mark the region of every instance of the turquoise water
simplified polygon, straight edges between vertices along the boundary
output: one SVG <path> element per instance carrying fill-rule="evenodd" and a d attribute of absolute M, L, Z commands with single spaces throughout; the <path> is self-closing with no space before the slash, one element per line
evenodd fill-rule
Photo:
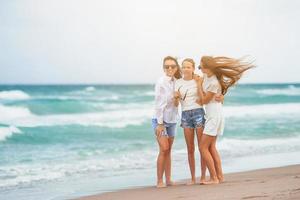
<path fill-rule="evenodd" d="M 116 189 L 126 186 L 154 184 L 155 176 L 155 161 L 157 153 L 157 148 L 150 124 L 153 111 L 154 85 L 59 85 L 45 86 L 1 85 L 0 91 L 0 199 L 63 199 L 69 197 Z M 251 157 L 285 155 L 295 155 L 295 157 L 282 156 L 280 164 L 289 164 L 291 159 L 300 162 L 300 84 L 251 84 L 240 85 L 232 89 L 225 98 L 224 110 L 226 117 L 226 126 L 224 136 L 217 141 L 226 171 L 237 171 L 242 164 L 231 165 L 231 161 L 246 160 Z M 178 178 L 188 177 L 185 143 L 179 126 L 174 146 L 173 155 L 174 176 Z M 271 161 L 262 161 L 259 166 L 271 166 L 276 164 L 277 160 Z M 246 164 L 249 169 L 258 167 L 257 162 L 250 162 Z M 138 181 L 138 177 L 142 177 L 144 181 Z"/>

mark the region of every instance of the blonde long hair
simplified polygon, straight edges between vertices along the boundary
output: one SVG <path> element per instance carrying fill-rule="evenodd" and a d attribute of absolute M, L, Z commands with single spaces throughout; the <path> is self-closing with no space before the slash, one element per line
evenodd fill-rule
<path fill-rule="evenodd" d="M 180 79 L 182 77 L 180 67 L 176 58 L 171 56 L 166 56 L 163 60 L 163 66 L 164 64 L 167 60 L 171 60 L 175 62 L 177 67 L 177 70 L 174 76 L 176 79 Z"/>
<path fill-rule="evenodd" d="M 202 66 L 201 67 L 208 69 L 214 74 L 215 74 L 221 86 L 222 90 L 222 94 L 225 95 L 230 87 L 236 84 L 237 82 L 242 76 L 244 72 L 254 67 L 253 62 L 246 62 L 245 57 L 238 59 L 231 58 L 227 57 L 221 57 L 203 56 L 201 59 Z"/>

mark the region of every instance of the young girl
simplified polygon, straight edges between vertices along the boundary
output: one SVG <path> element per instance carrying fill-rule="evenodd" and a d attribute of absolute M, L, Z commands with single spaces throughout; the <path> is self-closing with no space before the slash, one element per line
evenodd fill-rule
<path fill-rule="evenodd" d="M 251 63 L 244 62 L 242 59 L 236 59 L 224 57 L 219 57 L 203 56 L 201 59 L 199 69 L 201 69 L 204 75 L 203 79 L 199 79 L 199 93 L 200 99 L 205 106 L 205 112 L 206 110 L 205 119 L 206 119 L 205 126 L 201 140 L 200 145 L 201 156 L 203 157 L 206 164 L 209 170 L 210 174 L 210 181 L 204 181 L 204 184 L 217 184 L 224 181 L 224 179 L 221 164 L 221 160 L 218 152 L 216 148 L 216 142 L 217 136 L 223 135 L 224 125 L 224 121 L 222 109 L 222 103 L 216 102 L 214 98 L 216 94 L 221 94 L 225 95 L 228 89 L 236 83 L 240 79 L 242 75 L 245 71 L 254 67 Z"/>
<path fill-rule="evenodd" d="M 191 176 L 191 180 L 186 184 L 191 185 L 196 183 L 195 170 L 195 158 L 194 154 L 195 148 L 194 144 L 195 130 L 197 135 L 198 147 L 202 136 L 204 124 L 204 110 L 201 105 L 197 103 L 198 95 L 197 83 L 194 79 L 195 64 L 192 59 L 185 59 L 182 63 L 182 68 L 183 78 L 176 81 L 175 90 L 175 104 L 177 107 L 180 101 L 182 111 L 181 122 L 181 126 L 184 130 L 184 134 L 187 147 L 188 159 L 190 170 Z M 203 159 L 201 159 L 201 178 L 200 182 L 202 182 L 205 178 L 206 167 Z"/>
<path fill-rule="evenodd" d="M 175 135 L 176 131 L 176 123 L 178 119 L 178 108 L 174 104 L 174 93 L 175 81 L 181 77 L 179 66 L 177 60 L 170 56 L 164 57 L 163 64 L 164 76 L 160 78 L 157 82 L 155 86 L 155 109 L 154 116 L 152 120 L 152 126 L 154 129 L 156 137 L 159 147 L 159 153 L 157 159 L 157 188 L 165 187 L 168 185 L 173 185 L 173 182 L 171 180 L 171 150 Z M 166 180 L 166 184 L 164 184 L 163 179 L 164 173 Z"/>

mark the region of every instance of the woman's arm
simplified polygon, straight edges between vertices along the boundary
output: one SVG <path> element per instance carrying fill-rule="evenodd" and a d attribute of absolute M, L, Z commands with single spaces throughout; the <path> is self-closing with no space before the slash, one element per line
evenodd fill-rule
<path fill-rule="evenodd" d="M 209 91 L 206 93 L 204 93 L 202 88 L 202 86 L 200 90 L 199 88 L 200 99 L 201 99 L 202 104 L 206 104 L 210 102 L 214 97 L 215 93 Z"/>
<path fill-rule="evenodd" d="M 180 100 L 180 96 L 181 98 L 180 92 L 176 91 L 174 93 L 174 104 L 177 108 L 178 107 Z"/>
<path fill-rule="evenodd" d="M 163 113 L 165 108 L 167 104 L 167 100 L 165 91 L 163 87 L 158 83 L 155 87 L 155 114 L 157 119 L 158 125 L 156 128 L 156 136 L 157 134 L 158 138 L 165 129 L 163 122 Z"/>
<path fill-rule="evenodd" d="M 206 94 L 203 90 L 202 83 L 203 85 L 203 79 L 200 79 L 198 82 L 197 86 L 198 88 L 198 94 L 200 98 L 201 103 L 202 105 L 205 104 L 209 103 L 214 97 L 216 93 L 214 93 L 210 91 L 209 90 Z"/>
<path fill-rule="evenodd" d="M 195 82 L 196 80 L 197 89 L 198 99 L 196 100 L 196 104 L 197 103 L 202 106 L 203 104 L 201 100 L 200 89 L 201 87 L 202 89 L 202 86 L 203 78 L 198 75 L 194 76 L 194 78 Z"/>

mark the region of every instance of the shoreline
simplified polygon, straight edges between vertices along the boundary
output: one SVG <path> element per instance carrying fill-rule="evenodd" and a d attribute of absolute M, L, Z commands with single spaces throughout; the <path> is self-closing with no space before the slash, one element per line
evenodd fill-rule
<path fill-rule="evenodd" d="M 288 199 L 293 200 L 300 199 L 300 164 L 296 165 L 293 165 L 281 167 L 260 169 L 242 172 L 238 172 L 225 174 L 226 182 L 218 185 L 200 185 L 186 186 L 185 184 L 186 180 L 182 180 L 178 181 L 176 186 L 158 189 L 154 186 L 144 186 L 125 189 L 109 192 L 75 198 L 79 200 L 115 200 L 122 199 L 139 200 L 143 197 L 143 200 L 152 199 L 160 200 L 173 199 L 187 199 L 191 200 L 206 199 L 210 200 L 217 199 L 271 199 Z"/>

